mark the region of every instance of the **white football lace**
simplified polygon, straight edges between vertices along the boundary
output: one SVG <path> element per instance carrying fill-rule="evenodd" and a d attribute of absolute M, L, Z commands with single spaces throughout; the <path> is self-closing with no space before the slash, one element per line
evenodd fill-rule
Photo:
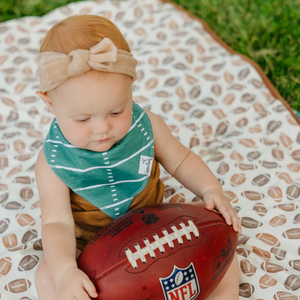
<path fill-rule="evenodd" d="M 155 258 L 155 249 L 159 249 L 161 253 L 164 253 L 165 251 L 164 245 L 167 244 L 172 250 L 174 246 L 173 240 L 177 240 L 180 246 L 183 242 L 182 236 L 186 236 L 188 241 L 192 240 L 191 239 L 191 233 L 192 231 L 197 239 L 199 236 L 199 232 L 192 220 L 188 220 L 188 226 L 181 222 L 180 223 L 181 229 L 178 230 L 176 226 L 171 226 L 173 233 L 169 234 L 167 230 L 163 229 L 162 232 L 165 236 L 160 238 L 155 232 L 153 235 L 155 241 L 151 243 L 146 237 L 144 240 L 145 247 L 141 248 L 137 242 L 135 245 L 136 252 L 133 253 L 129 248 L 125 248 L 125 252 L 128 259 L 133 268 L 137 269 L 137 260 L 140 259 L 144 263 L 146 263 L 145 255 L 150 254 L 151 258 Z"/>

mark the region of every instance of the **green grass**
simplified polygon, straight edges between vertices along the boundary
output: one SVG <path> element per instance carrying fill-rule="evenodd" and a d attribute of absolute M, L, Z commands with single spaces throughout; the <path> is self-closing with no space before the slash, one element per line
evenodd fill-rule
<path fill-rule="evenodd" d="M 178 4 L 196 16 L 204 20 L 217 35 L 237 52 L 246 55 L 259 64 L 273 84 L 282 96 L 290 105 L 294 109 L 300 111 L 300 0 L 181 0 L 171 0 L 175 3 Z M 69 0 L 54 0 L 50 1 L 40 0 L 0 0 L 0 22 L 15 18 L 19 18 L 26 15 L 41 16 L 58 7 L 74 1 Z"/>
<path fill-rule="evenodd" d="M 259 64 L 273 84 L 282 96 L 290 105 L 294 109 L 300 111 L 300 0 L 225 0 L 173 0 L 173 2 L 178 4 L 198 17 L 204 20 L 217 35 L 237 52 L 246 55 Z"/>

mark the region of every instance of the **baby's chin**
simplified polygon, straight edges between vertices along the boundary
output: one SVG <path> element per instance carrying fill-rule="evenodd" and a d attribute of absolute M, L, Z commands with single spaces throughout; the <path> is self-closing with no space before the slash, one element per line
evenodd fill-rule
<path fill-rule="evenodd" d="M 84 149 L 96 152 L 105 152 L 111 149 L 115 144 L 116 143 L 92 143 L 90 144 L 85 147 L 83 147 Z"/>
<path fill-rule="evenodd" d="M 89 149 L 88 150 L 96 152 L 105 152 L 111 149 L 112 146 L 109 146 L 105 147 L 92 147 Z"/>

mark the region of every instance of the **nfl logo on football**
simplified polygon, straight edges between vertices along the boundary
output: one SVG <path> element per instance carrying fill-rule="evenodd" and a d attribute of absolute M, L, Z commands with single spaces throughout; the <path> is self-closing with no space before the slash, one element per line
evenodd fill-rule
<path fill-rule="evenodd" d="M 200 291 L 198 279 L 195 270 L 193 263 L 191 263 L 187 268 L 183 269 L 179 268 L 175 265 L 172 274 L 165 278 L 159 278 L 164 294 L 166 300 L 193 300 L 198 296 Z"/>

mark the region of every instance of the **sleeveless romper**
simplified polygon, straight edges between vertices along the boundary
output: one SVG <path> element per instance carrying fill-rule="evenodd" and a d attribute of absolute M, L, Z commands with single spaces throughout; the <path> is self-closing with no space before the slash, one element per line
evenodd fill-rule
<path fill-rule="evenodd" d="M 126 135 L 106 152 L 96 152 L 76 147 L 68 142 L 62 133 L 55 119 L 53 120 L 44 145 L 44 153 L 46 160 L 53 171 L 70 189 L 71 206 L 75 224 L 76 247 L 81 250 L 86 246 L 90 239 L 113 220 L 129 210 L 162 202 L 164 195 L 164 185 L 160 178 L 159 164 L 155 158 L 153 147 L 153 136 L 151 123 L 145 111 L 133 101 L 132 118 L 132 124 Z"/>

